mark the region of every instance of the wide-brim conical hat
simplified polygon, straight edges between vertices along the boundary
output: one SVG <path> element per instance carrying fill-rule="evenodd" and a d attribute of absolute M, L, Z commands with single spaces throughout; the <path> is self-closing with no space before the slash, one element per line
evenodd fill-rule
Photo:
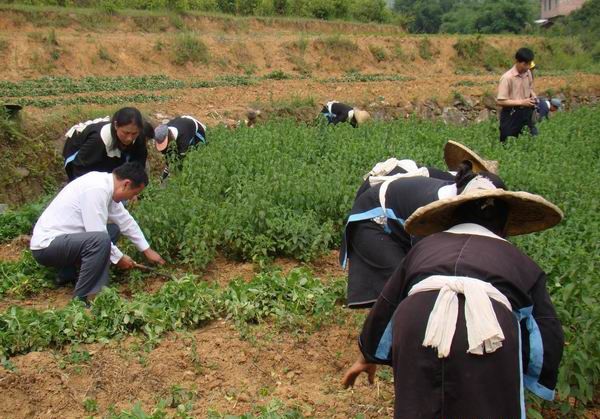
<path fill-rule="evenodd" d="M 499 165 L 497 161 L 487 160 L 483 159 L 479 155 L 469 148 L 460 143 L 450 140 L 449 139 L 444 148 L 444 159 L 449 170 L 453 171 L 457 170 L 461 163 L 465 160 L 471 161 L 473 165 L 473 172 L 477 173 L 485 171 L 497 174 Z"/>
<path fill-rule="evenodd" d="M 559 223 L 563 217 L 562 211 L 555 205 L 540 196 L 526 192 L 516 192 L 499 189 L 492 189 L 488 190 L 478 190 L 474 192 L 436 201 L 418 209 L 407 219 L 404 227 L 409 234 L 420 237 L 443 231 L 461 222 L 458 211 L 459 207 L 467 202 L 484 198 L 492 198 L 502 200 L 508 204 L 508 217 L 506 227 L 506 235 L 511 236 L 526 234 L 545 230 Z"/>
<path fill-rule="evenodd" d="M 366 111 L 358 109 L 354 109 L 354 117 L 358 125 L 360 125 L 364 123 L 370 119 L 370 114 Z"/>

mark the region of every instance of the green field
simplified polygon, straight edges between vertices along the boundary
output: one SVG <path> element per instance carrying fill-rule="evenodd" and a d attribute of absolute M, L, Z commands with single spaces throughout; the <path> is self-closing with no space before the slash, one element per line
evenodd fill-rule
<path fill-rule="evenodd" d="M 295 271 L 286 276 L 268 271 L 273 257 L 284 256 L 304 261 L 316 260 L 339 245 L 341 230 L 363 175 L 377 162 L 392 156 L 413 159 L 421 163 L 443 167 L 442 148 L 447 139 L 459 140 L 487 157 L 501 161 L 500 173 L 510 189 L 540 194 L 559 206 L 566 214 L 563 222 L 551 230 L 511 240 L 538 263 L 549 275 L 548 287 L 564 327 L 566 343 L 558 388 L 561 412 L 571 418 L 593 399 L 600 379 L 599 349 L 600 335 L 600 227 L 599 213 L 600 155 L 600 121 L 597 108 L 584 108 L 568 113 L 560 113 L 540 125 L 541 136 L 532 138 L 526 136 L 502 146 L 498 142 L 496 122 L 460 127 L 413 119 L 367 125 L 354 130 L 349 126 L 330 127 L 323 124 L 299 125 L 292 121 L 276 121 L 251 129 L 211 129 L 209 145 L 189 154 L 180 171 L 175 171 L 164 188 L 154 180 L 132 212 L 155 248 L 168 259 L 171 265 L 199 273 L 219 254 L 233 260 L 252 261 L 267 270 L 248 284 L 234 281 L 227 287 L 210 287 L 191 275 L 168 283 L 155 294 L 140 293 L 129 300 L 108 289 L 96 300 L 90 314 L 78 305 L 48 311 L 14 308 L 0 315 L 0 350 L 8 363 L 11 355 L 46 348 L 136 334 L 155 340 L 167 331 L 201 327 L 213 318 L 231 318 L 244 334 L 260 319 L 271 319 L 283 324 L 318 324 L 333 311 L 335 302 L 343 298 L 343 280 L 321 282 L 305 271 Z M 47 271 L 35 266 L 27 254 L 22 262 L 0 262 L 0 293 L 14 297 L 45 292 Z M 40 206 L 35 206 L 0 217 L 2 241 L 27 230 L 28 220 L 34 220 Z"/>

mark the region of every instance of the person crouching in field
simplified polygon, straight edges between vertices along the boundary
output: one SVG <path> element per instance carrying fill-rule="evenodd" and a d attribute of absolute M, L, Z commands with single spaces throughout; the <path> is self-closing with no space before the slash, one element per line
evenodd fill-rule
<path fill-rule="evenodd" d="M 361 355 L 341 380 L 344 386 L 351 386 L 362 372 L 366 372 L 373 383 L 377 363 L 393 366 L 395 398 L 394 417 L 398 419 L 471 418 L 526 418 L 524 387 L 543 399 L 553 400 L 564 343 L 563 331 L 546 287 L 546 276 L 539 266 L 504 238 L 544 230 L 560 222 L 563 212 L 540 196 L 522 192 L 512 192 L 496 189 L 489 183 L 456 197 L 438 201 L 417 210 L 407 221 L 405 227 L 410 234 L 425 237 L 411 249 L 400 268 L 392 276 L 366 319 L 358 341 Z"/>
<path fill-rule="evenodd" d="M 144 120 L 138 109 L 130 107 L 126 107 L 118 110 L 111 119 L 107 117 L 84 122 L 74 126 L 65 134 L 66 140 L 63 150 L 64 165 L 69 181 L 73 180 L 89 172 L 96 171 L 110 173 L 116 168 L 127 162 L 137 162 L 145 167 L 147 156 L 146 139 L 154 137 L 154 131 L 151 125 Z"/>
<path fill-rule="evenodd" d="M 455 196 L 473 188 L 483 179 L 488 183 L 504 190 L 505 186 L 500 177 L 488 172 L 474 173 L 472 163 L 466 159 L 461 165 L 453 181 L 448 181 L 426 177 L 426 168 L 395 177 L 373 186 L 358 197 L 354 203 L 344 231 L 340 253 L 340 263 L 344 269 L 349 259 L 349 267 L 347 293 L 347 307 L 352 308 L 360 308 L 371 307 L 377 299 L 389 278 L 400 264 L 416 240 L 404 230 L 404 221 L 418 208 L 443 198 Z"/>
<path fill-rule="evenodd" d="M 174 161 L 179 165 L 189 149 L 199 144 L 206 144 L 206 126 L 192 116 L 183 115 L 175 118 L 169 121 L 165 124 L 159 125 L 155 130 L 155 143 L 157 150 L 161 152 L 165 155 L 166 163 L 162 176 L 163 180 L 167 178 L 169 174 L 169 162 Z M 168 146 L 173 143 L 171 147 Z"/>
<path fill-rule="evenodd" d="M 121 269 L 130 269 L 134 267 L 134 262 L 129 256 L 125 255 L 112 243 L 107 230 L 107 222 L 112 222 L 129 238 L 140 252 L 152 263 L 164 264 L 162 257 L 150 247 L 139 226 L 123 205 L 122 201 L 132 199 L 140 193 L 148 183 L 148 177 L 143 166 L 138 163 L 127 163 L 108 173 L 93 171 L 75 179 L 64 187 L 44 211 L 35 225 L 30 245 L 33 257 L 42 265 L 63 268 L 79 265 L 80 269 L 75 286 L 74 297 L 86 301 L 90 297 L 96 294 L 109 282 L 109 267 L 111 262 Z"/>
<path fill-rule="evenodd" d="M 364 181 L 357 192 L 355 199 L 360 195 L 371 187 L 371 178 L 375 177 L 384 176 L 388 177 L 415 171 L 423 167 L 427 168 L 427 177 L 448 181 L 454 181 L 457 171 L 464 160 L 469 160 L 472 164 L 473 172 L 478 173 L 484 171 L 497 174 L 498 170 L 498 162 L 493 160 L 485 160 L 472 150 L 466 146 L 456 141 L 449 140 L 444 147 L 444 159 L 449 171 L 445 171 L 432 166 L 424 166 L 418 165 L 415 161 L 408 159 L 404 159 L 400 160 L 393 158 L 377 163 L 364 177 Z"/>
<path fill-rule="evenodd" d="M 366 111 L 351 107 L 351 106 L 335 101 L 330 101 L 322 107 L 321 113 L 326 117 L 328 123 L 335 125 L 342 122 L 349 122 L 354 127 L 366 123 L 370 118 L 370 114 Z"/>
<path fill-rule="evenodd" d="M 502 108 L 500 115 L 500 140 L 503 144 L 509 136 L 518 137 L 525 126 L 529 127 L 532 133 L 536 127 L 532 117 L 537 100 L 533 87 L 533 78 L 530 69 L 530 65 L 534 58 L 534 54 L 529 48 L 520 48 L 515 55 L 515 65 L 501 77 L 498 89 L 496 104 Z"/>

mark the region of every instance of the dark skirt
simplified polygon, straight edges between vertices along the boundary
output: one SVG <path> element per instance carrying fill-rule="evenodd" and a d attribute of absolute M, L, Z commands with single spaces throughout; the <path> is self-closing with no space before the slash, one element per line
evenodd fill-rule
<path fill-rule="evenodd" d="M 353 223 L 349 226 L 352 230 L 350 235 L 351 239 L 349 245 L 349 268 L 347 294 L 347 304 L 349 308 L 361 308 L 370 307 L 374 304 L 389 278 L 402 261 L 408 249 L 384 231 L 383 227 L 369 220 Z"/>
<path fill-rule="evenodd" d="M 437 358 L 437 350 L 422 346 L 428 319 L 438 294 L 435 290 L 407 297 L 398 307 L 393 318 L 393 344 L 392 349 L 395 391 L 395 419 L 441 419 L 511 419 L 521 417 L 521 382 L 519 350 L 518 324 L 514 315 L 501 304 L 492 299 L 493 307 L 505 337 L 502 347 L 490 354 L 476 355 L 467 353 L 468 343 L 464 312 L 464 296 L 459 295 L 459 315 L 450 353 L 447 358 Z"/>

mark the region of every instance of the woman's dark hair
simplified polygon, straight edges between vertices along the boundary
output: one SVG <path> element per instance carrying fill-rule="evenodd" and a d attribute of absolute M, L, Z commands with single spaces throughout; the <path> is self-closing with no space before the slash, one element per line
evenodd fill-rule
<path fill-rule="evenodd" d="M 456 210 L 456 215 L 459 222 L 456 224 L 463 223 L 472 223 L 480 225 L 499 235 L 502 234 L 508 218 L 509 208 L 505 201 L 497 198 L 484 198 L 472 201 L 460 205 Z"/>
<path fill-rule="evenodd" d="M 532 50 L 528 48 L 521 48 L 515 53 L 515 58 L 517 62 L 524 62 L 529 63 L 534 60 L 534 54 Z"/>
<path fill-rule="evenodd" d="M 144 128 L 144 120 L 140 112 L 137 108 L 131 107 L 125 107 L 120 109 L 115 113 L 111 119 L 111 133 L 113 140 L 111 145 L 111 149 L 115 149 L 117 145 L 118 138 L 116 133 L 115 124 L 119 127 L 133 123 L 136 125 L 140 132 L 143 132 Z"/>
<path fill-rule="evenodd" d="M 496 188 L 506 190 L 507 188 L 505 184 L 502 179 L 498 176 L 490 172 L 484 171 L 477 173 L 473 172 L 473 166 L 471 161 L 467 160 L 463 160 L 460 165 L 455 176 L 454 182 L 456 183 L 457 189 L 458 194 L 462 193 L 466 185 L 477 176 L 480 175 L 487 178 L 493 183 Z"/>
<path fill-rule="evenodd" d="M 149 182 L 149 179 L 144 167 L 140 163 L 136 162 L 128 162 L 114 169 L 112 173 L 120 180 L 131 180 L 133 187 L 137 188 L 143 184 L 147 186 Z"/>

